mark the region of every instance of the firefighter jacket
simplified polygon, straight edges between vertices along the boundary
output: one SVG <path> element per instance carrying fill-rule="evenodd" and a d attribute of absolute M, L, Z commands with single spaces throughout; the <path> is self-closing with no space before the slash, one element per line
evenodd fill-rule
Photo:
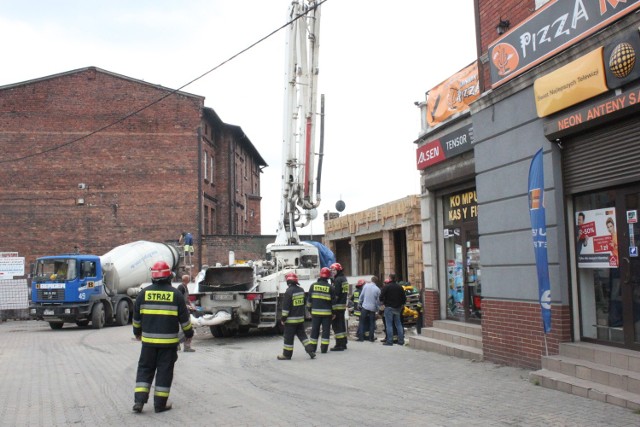
<path fill-rule="evenodd" d="M 297 283 L 289 285 L 284 295 L 282 314 L 282 320 L 287 324 L 292 324 L 303 323 L 305 319 L 305 292 Z"/>
<path fill-rule="evenodd" d="M 308 295 L 307 306 L 313 316 L 332 316 L 332 302 L 334 298 L 334 287 L 324 278 L 319 278 L 317 282 L 312 285 L 309 289 Z"/>
<path fill-rule="evenodd" d="M 333 311 L 339 311 L 347 309 L 347 300 L 349 292 L 349 285 L 347 279 L 344 275 L 342 271 L 339 271 L 334 279 L 333 284 L 335 291 L 335 297 L 333 303 Z"/>
<path fill-rule="evenodd" d="M 179 343 L 179 328 L 183 330 L 186 338 L 191 338 L 194 334 L 184 297 L 179 291 L 171 286 L 169 279 L 155 282 L 150 286 L 144 289 L 137 297 L 135 302 L 132 322 L 134 335 L 141 338 L 142 344 L 153 347 L 176 347 Z"/>
<path fill-rule="evenodd" d="M 362 286 L 357 286 L 354 291 L 350 299 L 352 301 L 353 305 L 353 314 L 356 316 L 360 316 L 361 312 L 361 308 L 359 302 L 360 295 L 362 290 Z"/>

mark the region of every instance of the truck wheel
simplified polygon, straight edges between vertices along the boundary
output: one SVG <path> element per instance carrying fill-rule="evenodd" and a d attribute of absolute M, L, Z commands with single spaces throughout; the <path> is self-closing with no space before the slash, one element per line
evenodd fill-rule
<path fill-rule="evenodd" d="M 238 328 L 231 328 L 226 326 L 222 326 L 223 337 L 227 338 L 235 336 L 238 332 Z"/>
<path fill-rule="evenodd" d="M 116 310 L 116 318 L 115 323 L 119 326 L 124 326 L 128 324 L 129 320 L 130 311 L 128 302 L 125 300 L 121 300 L 118 304 Z"/>
<path fill-rule="evenodd" d="M 235 328 L 230 328 L 226 326 L 222 325 L 216 325 L 210 327 L 211 332 L 214 337 L 219 338 L 228 338 L 236 335 L 239 329 Z"/>
<path fill-rule="evenodd" d="M 105 313 L 103 303 L 99 302 L 94 305 L 92 313 L 92 319 L 91 321 L 93 329 L 100 329 L 104 327 L 105 321 Z"/>
<path fill-rule="evenodd" d="M 58 330 L 63 328 L 64 323 L 62 322 L 49 322 L 50 328 L 53 330 Z"/>
<path fill-rule="evenodd" d="M 223 336 L 222 327 L 218 325 L 214 325 L 216 326 L 210 326 L 210 330 L 212 335 L 217 338 L 222 338 Z"/>

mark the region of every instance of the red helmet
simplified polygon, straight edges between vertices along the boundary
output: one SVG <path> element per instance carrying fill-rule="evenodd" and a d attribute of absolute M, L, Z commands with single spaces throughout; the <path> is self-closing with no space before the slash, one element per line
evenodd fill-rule
<path fill-rule="evenodd" d="M 365 284 L 365 280 L 361 279 L 360 278 L 357 282 L 356 287 L 360 287 L 364 285 Z"/>
<path fill-rule="evenodd" d="M 287 282 L 291 281 L 298 282 L 298 277 L 294 272 L 290 272 L 285 275 L 285 279 Z"/>
<path fill-rule="evenodd" d="M 157 261 L 151 269 L 151 275 L 152 279 L 163 279 L 171 277 L 172 274 L 171 269 L 168 264 L 164 261 Z"/>
<path fill-rule="evenodd" d="M 328 278 L 331 276 L 331 272 L 329 268 L 323 267 L 320 271 L 320 278 Z"/>
<path fill-rule="evenodd" d="M 334 269 L 338 271 L 344 270 L 343 269 L 341 265 L 341 264 L 336 262 L 337 263 L 333 263 L 330 267 L 332 269 Z"/>

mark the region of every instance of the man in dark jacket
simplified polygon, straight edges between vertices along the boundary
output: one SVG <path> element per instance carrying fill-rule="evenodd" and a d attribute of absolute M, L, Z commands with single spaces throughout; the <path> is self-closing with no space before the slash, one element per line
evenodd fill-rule
<path fill-rule="evenodd" d="M 194 333 L 190 320 L 190 316 L 183 295 L 170 285 L 173 274 L 168 264 L 162 260 L 154 264 L 151 270 L 153 284 L 143 290 L 137 297 L 135 302 L 132 322 L 134 335 L 137 340 L 142 341 L 142 346 L 137 371 L 133 411 L 138 413 L 142 412 L 143 406 L 148 401 L 151 385 L 155 375 L 154 402 L 155 412 L 163 412 L 171 409 L 171 404 L 167 403 L 173 378 L 174 365 L 177 358 L 177 349 L 179 342 L 179 331 L 181 327 L 187 339 L 191 339 Z"/>
<path fill-rule="evenodd" d="M 312 360 L 316 355 L 305 332 L 304 319 L 305 321 L 305 291 L 299 286 L 297 274 L 290 272 L 285 277 L 288 287 L 283 300 L 283 306 L 281 320 L 284 326 L 284 336 L 283 354 L 277 356 L 277 360 L 290 360 L 293 353 L 295 335 L 300 340 Z"/>
<path fill-rule="evenodd" d="M 404 330 L 401 321 L 402 312 L 406 301 L 406 293 L 402 286 L 396 283 L 396 274 L 390 273 L 388 282 L 383 288 L 380 295 L 380 301 L 385 306 L 384 313 L 385 324 L 387 336 L 386 341 L 382 344 L 389 346 L 393 346 L 393 337 L 394 325 L 398 334 L 398 345 L 404 345 Z"/>
<path fill-rule="evenodd" d="M 347 279 L 344 274 L 342 266 L 338 263 L 334 263 L 330 267 L 333 277 L 333 286 L 335 291 L 335 295 L 333 305 L 333 314 L 332 327 L 334 332 L 336 343 L 330 351 L 342 351 L 347 349 L 347 336 L 345 316 L 345 311 L 347 307 L 347 300 L 349 292 L 349 285 Z"/>

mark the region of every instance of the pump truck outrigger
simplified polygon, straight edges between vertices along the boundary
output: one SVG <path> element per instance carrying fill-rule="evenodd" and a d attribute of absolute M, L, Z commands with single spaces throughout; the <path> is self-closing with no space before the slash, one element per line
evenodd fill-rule
<path fill-rule="evenodd" d="M 133 308 L 133 300 L 139 292 L 142 285 L 151 283 L 151 273 L 150 268 L 156 261 L 165 261 L 174 271 L 179 267 L 180 257 L 176 247 L 169 244 L 139 241 L 116 247 L 102 256 L 83 254 L 67 254 L 37 258 L 34 268 L 31 289 L 30 315 L 33 319 L 47 321 L 52 329 L 61 329 L 65 323 L 74 323 L 80 326 L 90 325 L 95 329 L 100 329 L 106 324 L 126 325 L 130 320 L 130 314 Z"/>
<path fill-rule="evenodd" d="M 191 320 L 195 325 L 208 326 L 215 337 L 225 337 L 254 328 L 273 328 L 281 332 L 280 320 L 283 296 L 287 289 L 285 275 L 290 272 L 297 274 L 300 286 L 307 291 L 317 278 L 321 267 L 321 254 L 319 248 L 323 249 L 323 255 L 332 256 L 328 250 L 322 246 L 300 241 L 297 230 L 309 224 L 317 214 L 316 208 L 320 205 L 320 187 L 322 163 L 323 137 L 321 121 L 319 154 L 315 152 L 316 93 L 317 89 L 320 16 L 320 7 L 317 1 L 292 1 L 289 11 L 289 24 L 287 34 L 283 136 L 280 218 L 275 242 L 266 246 L 266 260 L 254 261 L 237 264 L 230 254 L 229 265 L 207 268 L 200 272 L 196 279 L 198 285 L 199 303 L 206 315 Z M 312 196 L 314 184 L 313 178 L 317 155 L 317 185 L 315 201 Z M 322 102 L 321 119 L 324 115 Z"/>

